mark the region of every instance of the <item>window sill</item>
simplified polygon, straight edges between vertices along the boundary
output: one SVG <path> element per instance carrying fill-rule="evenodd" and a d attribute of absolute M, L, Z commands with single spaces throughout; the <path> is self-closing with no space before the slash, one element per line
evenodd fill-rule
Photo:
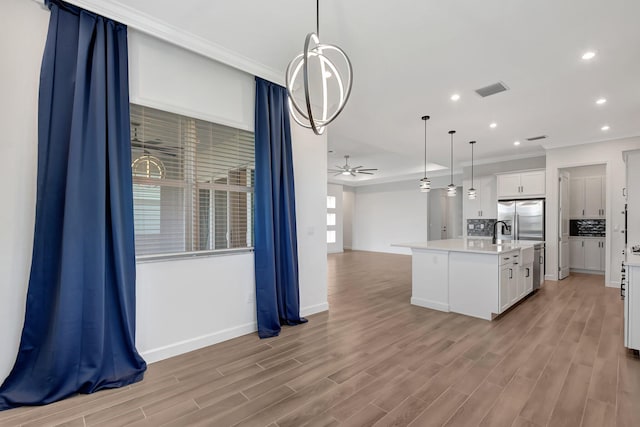
<path fill-rule="evenodd" d="M 205 257 L 211 257 L 236 255 L 254 252 L 254 247 L 248 248 L 226 249 L 217 250 L 201 251 L 161 254 L 136 256 L 136 264 L 155 262 L 171 261 L 178 260 L 193 259 Z"/>

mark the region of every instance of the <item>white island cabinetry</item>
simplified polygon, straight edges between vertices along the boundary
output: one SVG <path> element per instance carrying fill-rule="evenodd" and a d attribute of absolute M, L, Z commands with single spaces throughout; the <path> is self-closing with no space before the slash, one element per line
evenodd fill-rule
<path fill-rule="evenodd" d="M 489 320 L 500 314 L 529 294 L 532 290 L 533 242 L 522 245 L 492 245 L 491 241 L 478 239 L 452 239 L 446 240 L 396 245 L 412 248 L 412 304 L 442 311 L 449 311 Z"/>

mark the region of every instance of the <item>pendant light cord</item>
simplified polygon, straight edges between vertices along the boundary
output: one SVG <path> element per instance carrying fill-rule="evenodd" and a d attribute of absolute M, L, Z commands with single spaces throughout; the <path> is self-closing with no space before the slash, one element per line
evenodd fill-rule
<path fill-rule="evenodd" d="M 424 119 L 425 127 L 425 133 L 424 152 L 424 177 L 426 178 L 427 158 L 427 143 L 426 138 L 427 126 L 427 121 L 428 120 Z"/>
<path fill-rule="evenodd" d="M 471 188 L 474 188 L 474 145 L 476 144 L 472 143 L 471 142 L 472 150 L 472 181 Z"/>
<path fill-rule="evenodd" d="M 320 37 L 319 30 L 319 0 L 316 0 L 316 34 L 318 37 L 318 38 Z"/>
<path fill-rule="evenodd" d="M 451 160 L 450 164 L 451 170 L 451 185 L 453 185 L 453 134 L 454 133 L 450 132 L 451 138 Z"/>

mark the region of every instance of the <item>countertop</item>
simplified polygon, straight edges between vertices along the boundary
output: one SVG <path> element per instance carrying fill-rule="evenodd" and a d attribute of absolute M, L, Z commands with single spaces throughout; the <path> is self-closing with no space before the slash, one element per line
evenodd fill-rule
<path fill-rule="evenodd" d="M 463 252 L 487 254 L 501 254 L 519 250 L 522 248 L 531 247 L 540 242 L 534 241 L 509 241 L 502 244 L 493 245 L 491 240 L 483 239 L 455 239 L 439 240 L 423 242 L 417 242 L 394 244 L 391 246 L 406 247 L 413 249 L 420 249 L 445 251 L 454 252 Z"/>

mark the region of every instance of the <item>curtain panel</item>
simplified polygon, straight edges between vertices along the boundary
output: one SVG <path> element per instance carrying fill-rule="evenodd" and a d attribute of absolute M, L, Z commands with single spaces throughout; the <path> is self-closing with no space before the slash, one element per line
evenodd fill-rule
<path fill-rule="evenodd" d="M 0 410 L 25 405 L 42 405 L 76 394 L 123 386 L 142 380 L 146 365 L 135 348 L 135 261 L 128 86 L 127 27 L 118 23 L 57 0 L 46 1 L 51 13 L 41 71 L 39 99 L 37 194 L 34 244 L 27 298 L 25 320 L 16 362 L 0 389 Z"/>
<path fill-rule="evenodd" d="M 256 181 L 255 186 L 255 273 L 258 334 L 262 339 L 279 335 L 282 325 L 296 325 L 308 321 L 300 316 L 298 258 L 292 149 L 287 92 L 283 87 L 256 77 L 255 142 Z"/>

